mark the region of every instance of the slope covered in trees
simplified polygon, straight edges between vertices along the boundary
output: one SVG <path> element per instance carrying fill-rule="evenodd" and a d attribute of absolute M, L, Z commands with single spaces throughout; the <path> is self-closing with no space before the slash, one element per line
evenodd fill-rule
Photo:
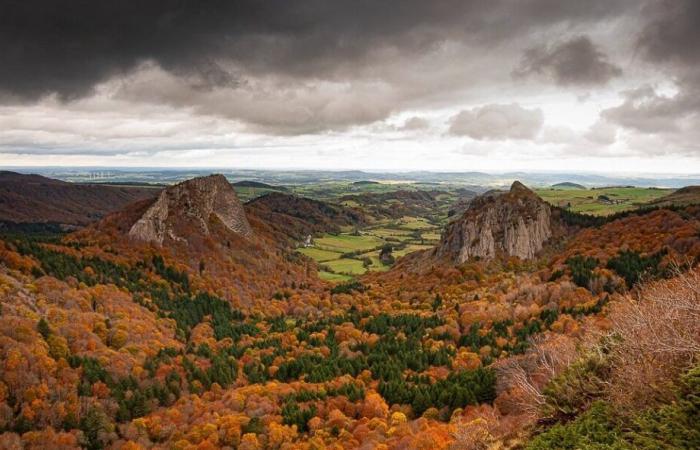
<path fill-rule="evenodd" d="M 99 224 L 69 235 L 8 233 L 0 242 L 0 447 L 5 448 L 383 448 L 483 448 L 489 444 L 506 448 L 583 448 L 615 444 L 622 448 L 695 448 L 697 409 L 698 263 L 700 252 L 700 208 L 662 209 L 569 228 L 533 259 L 503 258 L 469 260 L 463 264 L 427 262 L 420 254 L 399 259 L 390 272 L 369 274 L 344 284 L 328 285 L 317 280 L 313 265 L 291 252 L 278 230 L 254 213 L 247 214 L 253 233 L 248 238 L 229 231 L 212 216 L 206 236 L 192 228 L 189 241 L 163 246 L 127 239 L 128 230 L 150 205 L 145 203 L 112 215 Z M 620 417 L 610 411 L 629 411 Z"/>
<path fill-rule="evenodd" d="M 27 175 L 6 171 L 0 171 L 0 220 L 9 222 L 36 223 L 50 222 L 71 225 L 85 225 L 99 219 L 109 213 L 117 210 L 132 202 L 156 196 L 161 187 L 116 186 L 97 184 L 77 184 L 65 182 L 36 175 Z"/>
<path fill-rule="evenodd" d="M 355 227 L 367 224 L 367 219 L 362 211 L 293 195 L 273 192 L 254 199 L 245 205 L 247 213 L 258 218 L 272 228 L 281 235 L 300 242 L 307 236 L 327 232 L 339 232 L 342 227 Z"/>

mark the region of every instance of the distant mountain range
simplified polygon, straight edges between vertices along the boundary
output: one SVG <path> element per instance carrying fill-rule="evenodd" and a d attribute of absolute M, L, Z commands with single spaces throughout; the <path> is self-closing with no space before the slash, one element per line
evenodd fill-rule
<path fill-rule="evenodd" d="M 12 169 L 22 173 L 35 173 L 65 181 L 82 182 L 116 182 L 173 184 L 194 177 L 208 175 L 214 171 L 225 175 L 228 180 L 235 183 L 240 181 L 264 183 L 273 185 L 314 183 L 327 181 L 360 182 L 368 180 L 379 181 L 396 181 L 420 183 L 445 183 L 507 188 L 513 181 L 519 180 L 531 187 L 544 187 L 566 182 L 591 187 L 618 185 L 632 185 L 642 187 L 663 187 L 676 188 L 700 184 L 700 174 L 684 175 L 639 175 L 635 176 L 586 174 L 582 173 L 546 173 L 512 172 L 497 174 L 478 172 L 431 172 L 425 171 L 403 172 L 369 172 L 356 170 L 344 171 L 300 170 L 258 170 L 166 169 L 142 168 L 138 169 L 122 168 L 115 169 L 93 168 L 72 168 L 45 167 L 41 168 L 18 168 Z"/>

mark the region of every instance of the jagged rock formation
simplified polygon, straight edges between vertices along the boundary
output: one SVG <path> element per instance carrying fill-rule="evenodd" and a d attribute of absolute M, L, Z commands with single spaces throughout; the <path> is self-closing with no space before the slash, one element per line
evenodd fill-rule
<path fill-rule="evenodd" d="M 197 232 L 205 236 L 210 235 L 210 220 L 217 219 L 228 229 L 245 237 L 251 237 L 252 231 L 244 210 L 233 188 L 223 175 L 212 175 L 186 181 L 163 190 L 157 199 L 133 225 L 128 233 L 131 238 L 161 244 L 167 239 L 186 242 L 189 234 Z"/>
<path fill-rule="evenodd" d="M 437 258 L 446 259 L 459 264 L 476 257 L 490 260 L 500 255 L 509 256 L 516 256 L 523 259 L 533 258 L 553 234 L 551 207 L 520 182 L 515 181 L 509 192 L 481 196 L 474 199 L 461 218 L 449 224 L 435 252 Z"/>

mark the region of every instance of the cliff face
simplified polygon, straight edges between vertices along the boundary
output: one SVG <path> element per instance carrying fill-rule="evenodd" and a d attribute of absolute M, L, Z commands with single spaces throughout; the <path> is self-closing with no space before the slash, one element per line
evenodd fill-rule
<path fill-rule="evenodd" d="M 436 250 L 436 256 L 460 264 L 472 258 L 492 259 L 499 255 L 516 256 L 522 259 L 531 259 L 542 249 L 543 245 L 552 235 L 552 217 L 550 207 L 534 193 L 519 182 L 515 181 L 509 192 L 488 194 L 475 198 L 469 207 L 459 219 L 449 224 Z"/>
<path fill-rule="evenodd" d="M 200 233 L 207 237 L 210 233 L 210 221 L 218 219 L 225 227 L 245 237 L 251 237 L 252 231 L 243 208 L 233 188 L 222 175 L 212 175 L 186 181 L 163 190 L 157 199 L 133 225 L 128 233 L 131 238 L 156 243 L 161 245 L 168 239 L 175 241 L 186 241 L 189 234 Z"/>

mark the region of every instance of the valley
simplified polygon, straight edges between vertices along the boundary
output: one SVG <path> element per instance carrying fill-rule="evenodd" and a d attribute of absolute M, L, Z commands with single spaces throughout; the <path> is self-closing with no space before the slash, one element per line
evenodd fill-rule
<path fill-rule="evenodd" d="M 700 0 L 518 0 L 74 1 L 11 0 L 0 9 L 0 450 L 699 450 L 700 439 Z"/>
<path fill-rule="evenodd" d="M 614 389 L 659 396 L 660 406 L 692 424 L 691 411 L 672 409 L 697 391 L 674 391 L 657 383 L 660 379 L 679 380 L 695 376 L 684 346 L 696 345 L 695 320 L 673 322 L 682 335 L 664 335 L 663 322 L 646 322 L 665 346 L 656 355 L 665 372 L 650 372 L 632 356 L 658 344 L 634 326 L 635 320 L 685 315 L 664 302 L 696 289 L 700 256 L 700 210 L 685 191 L 628 188 L 532 190 L 518 181 L 497 190 L 476 186 L 344 182 L 275 186 L 245 182 L 238 187 L 219 174 L 157 187 L 157 197 L 138 199 L 72 232 L 56 226 L 37 211 L 36 222 L 5 222 L 0 242 L 0 365 L 0 444 L 102 448 L 475 448 L 486 443 L 504 448 L 555 449 L 560 436 L 584 440 L 580 422 L 611 426 L 620 445 L 651 438 L 646 448 L 656 448 L 666 434 L 648 435 L 657 422 L 628 425 L 634 418 L 606 418 L 604 411 L 631 404 Z M 613 208 L 590 209 L 600 195 L 623 200 Z M 638 294 L 654 299 L 641 309 L 631 306 Z M 614 344 L 600 339 L 611 333 L 630 337 Z M 629 386 L 642 373 L 649 382 Z M 647 405 L 631 410 L 641 418 Z M 572 207 L 551 206 L 566 201 Z"/>

